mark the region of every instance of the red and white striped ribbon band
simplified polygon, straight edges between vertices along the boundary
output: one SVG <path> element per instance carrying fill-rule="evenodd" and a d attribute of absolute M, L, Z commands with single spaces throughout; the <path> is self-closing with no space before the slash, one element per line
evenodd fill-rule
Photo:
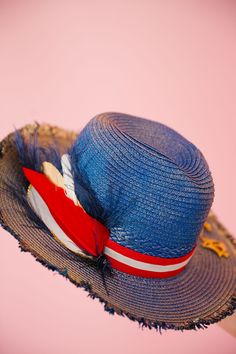
<path fill-rule="evenodd" d="M 54 199 L 50 201 L 49 195 L 50 189 L 47 190 L 47 183 L 49 188 L 52 183 L 45 178 L 41 178 L 40 173 L 34 172 L 30 176 L 30 170 L 23 169 L 27 177 L 35 182 L 28 191 L 27 198 L 31 206 L 35 212 L 58 240 L 68 249 L 80 255 L 85 255 L 81 247 L 81 240 L 75 237 L 79 235 L 78 228 L 83 233 L 83 212 L 81 218 L 80 225 L 78 225 L 78 219 L 76 215 L 71 219 L 71 211 L 81 210 L 81 207 L 73 204 L 64 193 L 59 193 L 62 188 L 57 187 L 56 193 L 58 193 L 57 197 L 56 204 Z M 151 278 L 165 278 L 176 275 L 182 271 L 190 260 L 193 254 L 195 248 L 185 255 L 177 258 L 165 258 L 147 255 L 130 249 L 115 242 L 106 236 L 106 243 L 103 247 L 103 252 L 114 269 L 136 276 Z M 67 199 L 70 204 L 70 213 L 64 208 L 60 214 L 60 220 L 55 216 L 59 215 L 55 211 L 60 212 L 58 202 L 67 205 Z M 105 235 L 105 229 L 101 228 L 100 233 Z M 84 235 L 84 241 L 89 240 L 89 236 Z M 62 223 L 63 216 L 63 212 L 65 220 Z M 85 213 L 88 218 L 91 216 Z M 39 187 L 40 183 L 44 183 Z"/>
<path fill-rule="evenodd" d="M 190 260 L 193 254 L 194 249 L 190 252 L 184 256 L 176 258 L 166 258 L 147 255 L 135 251 L 121 245 L 109 239 L 104 249 L 104 252 L 111 264 L 113 268 L 136 276 L 146 277 L 153 278 L 163 278 L 172 276 L 176 275 L 182 271 Z"/>

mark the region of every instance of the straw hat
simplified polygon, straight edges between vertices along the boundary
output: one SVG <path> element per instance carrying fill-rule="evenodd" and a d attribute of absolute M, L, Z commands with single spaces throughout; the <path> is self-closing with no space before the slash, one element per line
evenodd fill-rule
<path fill-rule="evenodd" d="M 6 137 L 1 143 L 0 170 L 0 219 L 2 226 L 18 240 L 21 249 L 30 253 L 45 266 L 62 274 L 77 286 L 85 288 L 92 298 L 98 298 L 104 305 L 104 309 L 112 314 L 124 315 L 143 326 L 158 329 L 175 329 L 179 330 L 203 328 L 232 314 L 236 306 L 236 241 L 219 221 L 211 210 L 214 194 L 213 180 L 207 163 L 199 149 L 171 128 L 151 120 L 120 113 L 109 112 L 98 115 L 91 119 L 79 134 L 45 124 L 41 125 L 28 125 Z"/>

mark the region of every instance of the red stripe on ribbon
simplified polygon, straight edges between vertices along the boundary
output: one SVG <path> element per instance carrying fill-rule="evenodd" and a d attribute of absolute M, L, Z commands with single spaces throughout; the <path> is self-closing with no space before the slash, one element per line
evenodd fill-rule
<path fill-rule="evenodd" d="M 146 263 L 160 265 L 172 265 L 177 264 L 183 262 L 189 258 L 190 258 L 193 253 L 195 249 L 195 247 L 187 254 L 181 257 L 175 258 L 165 258 L 154 256 L 146 255 L 136 251 L 130 249 L 115 242 L 110 239 L 107 242 L 106 246 L 119 253 L 129 258 Z"/>
<path fill-rule="evenodd" d="M 160 272 L 144 270 L 136 268 L 120 262 L 111 257 L 107 255 L 106 255 L 112 267 L 122 272 L 130 274 L 136 276 L 147 278 L 165 278 L 177 275 L 178 274 L 182 271 L 183 271 L 186 266 L 186 265 L 176 270 L 170 271 Z"/>

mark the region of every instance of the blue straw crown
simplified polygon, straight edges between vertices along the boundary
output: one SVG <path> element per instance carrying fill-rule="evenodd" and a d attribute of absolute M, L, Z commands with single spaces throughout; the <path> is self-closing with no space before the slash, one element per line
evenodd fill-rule
<path fill-rule="evenodd" d="M 104 113 L 96 116 L 86 125 L 77 138 L 70 151 L 72 163 L 80 174 L 80 182 L 76 178 L 75 183 L 82 183 L 86 189 L 96 200 L 96 204 L 101 207 L 100 219 L 110 230 L 111 239 L 127 247 L 144 254 L 169 258 L 182 256 L 189 252 L 196 244 L 197 238 L 209 213 L 214 197 L 214 187 L 212 177 L 205 159 L 200 151 L 191 143 L 175 131 L 164 125 L 154 121 L 121 113 Z"/>

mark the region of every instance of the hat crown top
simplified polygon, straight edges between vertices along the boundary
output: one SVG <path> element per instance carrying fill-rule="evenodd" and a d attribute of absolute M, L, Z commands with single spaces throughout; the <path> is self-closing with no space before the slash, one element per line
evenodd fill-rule
<path fill-rule="evenodd" d="M 110 238 L 118 243 L 135 251 L 154 256 L 167 257 L 180 257 L 191 251 L 202 228 L 211 207 L 214 195 L 214 186 L 208 166 L 201 152 L 189 141 L 173 130 L 158 122 L 125 114 L 115 113 L 105 113 L 96 116 L 88 123 L 80 133 L 70 151 L 72 163 L 80 173 L 81 181 L 105 212 L 107 217 L 104 223 L 110 230 Z"/>

